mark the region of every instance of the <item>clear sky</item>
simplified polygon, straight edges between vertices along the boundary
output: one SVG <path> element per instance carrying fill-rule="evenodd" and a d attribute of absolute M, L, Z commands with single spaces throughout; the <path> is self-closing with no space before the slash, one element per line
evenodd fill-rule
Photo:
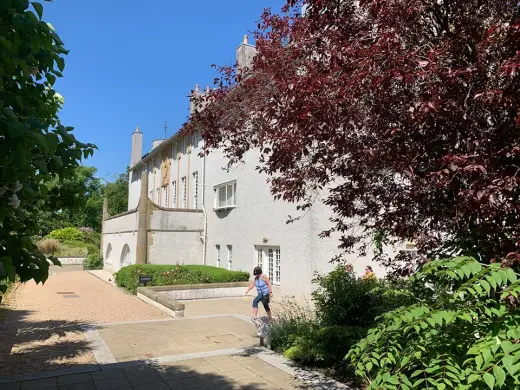
<path fill-rule="evenodd" d="M 198 83 L 202 88 L 211 84 L 216 74 L 211 64 L 223 65 L 235 62 L 235 50 L 247 33 L 255 28 L 264 8 L 269 7 L 278 12 L 285 0 L 201 0 L 195 1 L 157 0 L 55 0 L 51 3 L 44 2 L 44 20 L 53 24 L 70 53 L 66 58 L 64 78 L 58 80 L 55 89 L 65 97 L 65 106 L 61 113 L 61 120 L 66 126 L 75 126 L 75 135 L 79 140 L 96 144 L 100 150 L 83 164 L 97 167 L 99 176 L 109 179 L 123 171 L 130 161 L 131 134 L 138 124 L 144 135 L 144 153 L 150 148 L 152 139 L 164 138 L 164 122 L 168 121 L 168 136 L 176 132 L 189 113 L 189 92 Z"/>

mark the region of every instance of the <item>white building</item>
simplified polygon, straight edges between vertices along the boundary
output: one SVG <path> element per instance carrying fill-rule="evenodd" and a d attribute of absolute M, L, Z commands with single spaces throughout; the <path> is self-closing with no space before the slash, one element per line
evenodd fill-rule
<path fill-rule="evenodd" d="M 273 282 L 275 295 L 278 299 L 286 297 L 308 297 L 312 289 L 311 280 L 316 272 L 326 272 L 335 267 L 329 262 L 338 252 L 339 237 L 320 238 L 319 234 L 330 227 L 331 212 L 318 198 L 313 207 L 304 214 L 297 212 L 295 204 L 274 200 L 265 176 L 254 170 L 258 163 L 258 153 L 251 151 L 245 157 L 245 163 L 237 166 L 229 172 L 223 169 L 228 163 L 219 150 L 206 157 L 198 156 L 204 141 L 198 136 L 184 137 L 178 134 L 167 139 L 154 141 L 150 152 L 142 156 L 142 133 L 137 129 L 132 136 L 132 155 L 129 176 L 129 211 L 119 216 L 111 217 L 104 215 L 102 244 L 105 268 L 116 271 L 123 265 L 136 263 L 167 264 L 201 264 L 251 272 L 255 266 L 260 265 Z M 252 61 L 255 49 L 245 41 L 237 48 L 237 61 L 244 67 Z M 371 256 L 361 259 L 354 255 L 350 260 L 358 274 L 362 273 Z M 286 224 L 289 215 L 302 217 L 295 222 Z M 374 267 L 377 274 L 383 271 Z"/>

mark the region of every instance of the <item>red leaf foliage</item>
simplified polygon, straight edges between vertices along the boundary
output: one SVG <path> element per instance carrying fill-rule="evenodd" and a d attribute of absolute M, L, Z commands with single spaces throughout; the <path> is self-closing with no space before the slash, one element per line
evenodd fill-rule
<path fill-rule="evenodd" d="M 274 197 L 310 206 L 316 189 L 325 188 L 330 190 L 326 203 L 334 210 L 333 230 L 343 232 L 342 247 L 349 251 L 376 231 L 396 240 L 416 237 L 423 252 L 438 250 L 443 243 L 474 252 L 488 260 L 518 251 L 520 232 L 520 26 L 515 2 L 508 0 L 309 0 L 307 13 L 303 18 L 299 13 L 301 2 L 289 1 L 280 14 L 265 10 L 255 36 L 258 52 L 251 72 L 244 76 L 235 67 L 221 68 L 215 90 L 209 94 L 210 104 L 190 119 L 184 130 L 200 129 L 206 142 L 206 153 L 221 147 L 232 164 L 242 159 L 251 148 L 261 149 L 260 171 L 268 173 Z M 365 229 L 353 229 L 361 224 Z"/>

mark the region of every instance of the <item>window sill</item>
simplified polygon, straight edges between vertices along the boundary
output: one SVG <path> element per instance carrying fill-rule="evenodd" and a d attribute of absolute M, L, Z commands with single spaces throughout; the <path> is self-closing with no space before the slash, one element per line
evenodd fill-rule
<path fill-rule="evenodd" d="M 215 208 L 213 210 L 216 212 L 220 211 L 229 210 L 236 208 L 236 205 L 232 205 L 234 206 L 227 206 Z"/>

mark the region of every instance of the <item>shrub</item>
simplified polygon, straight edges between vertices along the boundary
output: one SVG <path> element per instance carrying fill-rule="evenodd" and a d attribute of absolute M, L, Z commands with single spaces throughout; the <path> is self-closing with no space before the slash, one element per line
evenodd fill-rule
<path fill-rule="evenodd" d="M 362 280 L 357 278 L 351 273 L 346 272 L 344 266 L 339 266 L 333 271 L 326 275 L 317 275 L 312 282 L 318 285 L 316 290 L 312 294 L 312 298 L 315 305 L 318 319 L 322 326 L 350 326 L 367 328 L 373 324 L 378 316 L 408 303 L 412 297 L 404 284 L 387 280 L 372 279 Z"/>
<path fill-rule="evenodd" d="M 37 246 L 40 252 L 41 252 L 46 255 L 53 255 L 59 250 L 60 244 L 58 240 L 54 239 L 50 238 L 52 239 L 45 239 L 38 242 L 37 241 Z"/>
<path fill-rule="evenodd" d="M 418 302 L 385 314 L 382 321 L 368 332 L 367 336 L 351 349 L 346 358 L 355 365 L 357 374 L 369 384 L 368 389 L 420 389 L 424 388 L 453 389 L 520 388 L 520 317 L 517 306 L 520 293 L 520 282 L 512 269 L 495 264 L 483 266 L 472 258 L 457 258 L 452 260 L 438 260 L 428 263 L 412 280 L 416 286 L 415 292 Z"/>
<path fill-rule="evenodd" d="M 138 286 L 138 275 L 148 275 L 152 276 L 152 281 L 148 284 L 151 286 L 160 286 L 190 284 L 213 283 L 240 282 L 249 281 L 249 273 L 240 271 L 230 271 L 222 268 L 198 265 L 158 265 L 148 264 L 142 265 L 141 264 L 124 267 L 116 273 L 115 280 L 118 286 L 122 287 L 135 294 Z"/>
<path fill-rule="evenodd" d="M 92 231 L 93 232 L 84 232 L 83 234 L 82 241 L 89 245 L 92 245 L 98 248 L 100 247 L 101 241 L 101 233 Z"/>
<path fill-rule="evenodd" d="M 51 231 L 51 233 L 47 237 L 52 238 L 60 241 L 61 242 L 68 240 L 66 241 L 75 241 L 82 240 L 83 236 L 83 234 L 79 229 L 72 227 L 65 227 L 67 228 L 58 229 Z"/>
<path fill-rule="evenodd" d="M 87 256 L 83 262 L 83 269 L 89 270 L 102 269 L 104 265 L 103 258 L 100 253 L 99 249 L 95 247 L 90 247 Z"/>

